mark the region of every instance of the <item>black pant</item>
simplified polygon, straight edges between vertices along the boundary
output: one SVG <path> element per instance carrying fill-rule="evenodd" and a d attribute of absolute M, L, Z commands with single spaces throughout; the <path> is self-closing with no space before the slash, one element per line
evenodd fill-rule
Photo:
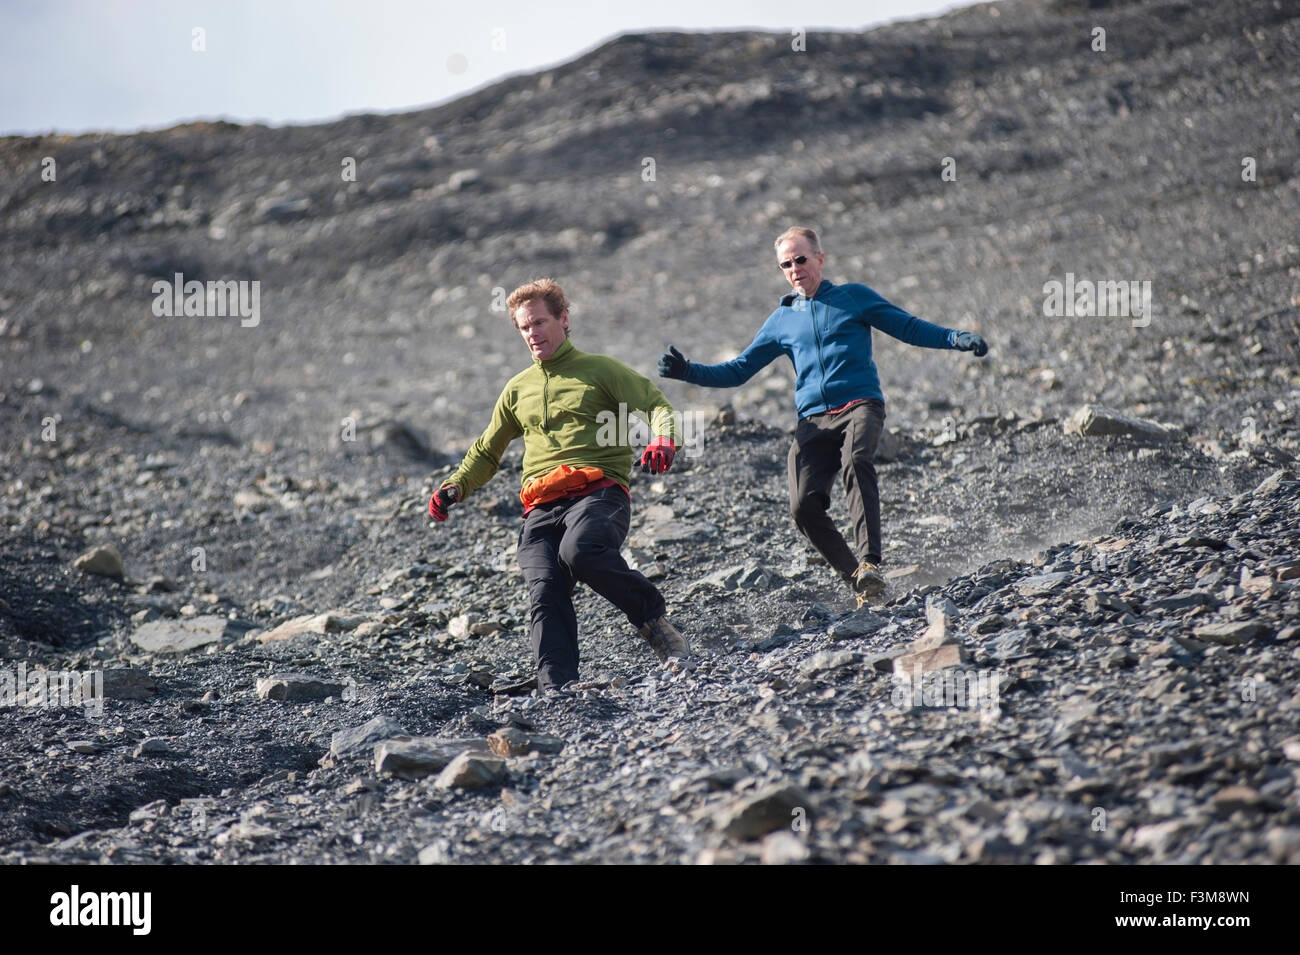
<path fill-rule="evenodd" d="M 629 568 L 619 552 L 629 528 L 631 507 L 627 493 L 620 486 L 611 486 L 584 496 L 539 506 L 528 512 L 519 533 L 517 557 L 530 597 L 530 634 L 540 689 L 557 687 L 578 677 L 578 626 L 572 599 L 572 591 L 579 580 L 616 606 L 636 628 L 664 614 L 665 602 L 658 590 L 640 573 Z"/>
<path fill-rule="evenodd" d="M 813 415 L 799 420 L 788 458 L 789 507 L 797 527 L 842 577 L 850 577 L 860 563 L 827 513 L 836 474 L 842 475 L 858 551 L 864 561 L 880 564 L 882 553 L 878 483 L 873 460 L 885 417 L 883 400 L 871 399 L 840 413 Z"/>

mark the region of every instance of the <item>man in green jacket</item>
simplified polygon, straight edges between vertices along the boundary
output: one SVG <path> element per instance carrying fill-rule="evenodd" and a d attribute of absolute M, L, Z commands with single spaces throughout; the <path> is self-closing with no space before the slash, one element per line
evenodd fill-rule
<path fill-rule="evenodd" d="M 578 677 L 578 626 L 571 596 L 577 582 L 583 582 L 623 611 L 661 660 L 689 655 L 688 644 L 666 617 L 664 598 L 649 580 L 627 566 L 620 552 L 629 527 L 632 450 L 626 440 L 628 413 L 644 416 L 654 436 L 640 459 L 642 470 L 660 474 L 670 468 L 680 435 L 676 414 L 657 386 L 614 358 L 578 351 L 569 340 L 568 302 L 560 286 L 551 279 L 540 279 L 516 289 L 507 300 L 508 314 L 532 354 L 533 365 L 508 381 L 495 406 L 490 423 L 465 456 L 458 470 L 430 497 L 429 512 L 434 521 L 445 521 L 448 509 L 466 498 L 493 477 L 509 442 L 524 437 L 522 505 L 524 509 L 517 556 L 530 596 L 530 634 L 540 692 L 556 689 Z"/>

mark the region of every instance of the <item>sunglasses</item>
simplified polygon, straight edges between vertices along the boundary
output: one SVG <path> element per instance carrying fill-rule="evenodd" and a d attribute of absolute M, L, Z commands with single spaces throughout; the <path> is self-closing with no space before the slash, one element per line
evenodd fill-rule
<path fill-rule="evenodd" d="M 782 261 L 778 263 L 780 270 L 788 270 L 794 265 L 804 265 L 808 260 L 808 256 L 804 255 L 799 255 L 790 260 Z"/>

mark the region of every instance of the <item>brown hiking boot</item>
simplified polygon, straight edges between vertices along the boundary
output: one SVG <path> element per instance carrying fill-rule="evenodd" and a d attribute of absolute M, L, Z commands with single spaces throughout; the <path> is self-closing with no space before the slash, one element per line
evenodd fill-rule
<path fill-rule="evenodd" d="M 885 579 L 880 573 L 877 565 L 869 562 L 862 562 L 852 576 L 850 582 L 857 596 L 857 603 L 859 609 L 865 606 L 874 598 L 880 597 L 885 592 L 886 586 Z"/>
<path fill-rule="evenodd" d="M 689 646 L 678 630 L 670 623 L 665 615 L 661 616 L 644 624 L 639 628 L 639 632 L 654 651 L 662 663 L 671 657 L 684 658 L 690 655 Z"/>

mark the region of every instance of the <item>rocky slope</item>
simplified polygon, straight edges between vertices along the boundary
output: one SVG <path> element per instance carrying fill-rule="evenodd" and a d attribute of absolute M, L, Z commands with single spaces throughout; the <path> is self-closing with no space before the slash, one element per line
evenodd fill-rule
<path fill-rule="evenodd" d="M 104 670 L 109 698 L 97 719 L 74 707 L 0 706 L 9 745 L 0 756 L 0 857 L 6 861 L 1295 861 L 1300 850 L 1296 678 L 1300 250 L 1294 102 L 1299 23 L 1289 5 L 1006 3 L 854 35 L 809 34 L 807 53 L 789 51 L 789 37 L 749 34 L 628 36 L 543 75 L 516 78 L 435 110 L 292 129 L 199 125 L 140 135 L 0 139 L 0 455 L 0 673 Z M 880 459 L 890 600 L 860 615 L 793 531 L 783 501 L 791 373 L 775 366 L 733 393 L 666 384 L 671 400 L 709 428 L 667 476 L 637 479 L 628 556 L 656 577 L 699 657 L 691 668 L 661 668 L 612 608 L 582 592 L 584 686 L 544 699 L 493 692 L 527 673 L 526 606 L 514 562 L 518 448 L 494 482 L 436 529 L 423 516 L 429 490 L 481 428 L 502 382 L 527 359 L 493 293 L 550 272 L 571 292 L 578 346 L 612 353 L 649 374 L 665 341 L 704 361 L 740 350 L 782 292 L 769 243 L 792 220 L 822 229 L 832 280 L 863 280 L 920 316 L 982 332 L 993 348 L 985 360 L 876 339 L 892 432 Z M 1066 276 L 1152 281 L 1152 319 L 1044 317 L 1043 284 Z M 261 282 L 261 319 L 155 317 L 152 282 L 174 275 Z M 1160 433 L 1080 436 L 1065 424 L 1085 401 L 1163 422 Z M 73 560 L 111 545 L 125 576 L 86 574 Z M 944 693 L 967 677 L 985 690 L 973 707 Z M 1093 26 L 1106 28 L 1106 52 L 1090 49 Z M 44 156 L 56 158 L 57 180 L 40 181 Z"/>

